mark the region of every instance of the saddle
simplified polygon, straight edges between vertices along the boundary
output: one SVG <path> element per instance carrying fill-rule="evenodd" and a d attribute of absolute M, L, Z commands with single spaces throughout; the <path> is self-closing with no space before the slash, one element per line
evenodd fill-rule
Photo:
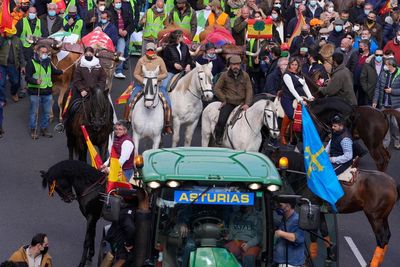
<path fill-rule="evenodd" d="M 338 180 L 342 183 L 347 186 L 351 186 L 357 181 L 358 173 L 359 173 L 358 168 L 359 162 L 359 158 L 358 156 L 353 160 L 353 164 L 338 176 Z"/>
<path fill-rule="evenodd" d="M 185 74 L 185 72 L 183 71 L 179 73 L 174 75 L 171 79 L 167 85 L 168 91 L 168 92 L 172 92 L 175 88 L 178 82 Z"/>
<path fill-rule="evenodd" d="M 84 50 L 81 44 L 74 43 L 76 44 L 69 43 L 65 43 L 63 42 L 61 46 L 60 50 L 62 50 L 75 53 L 83 54 L 84 52 Z"/>

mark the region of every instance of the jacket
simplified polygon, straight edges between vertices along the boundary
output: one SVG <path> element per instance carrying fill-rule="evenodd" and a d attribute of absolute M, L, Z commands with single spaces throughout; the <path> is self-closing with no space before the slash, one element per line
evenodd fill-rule
<path fill-rule="evenodd" d="M 253 93 L 252 84 L 249 75 L 245 72 L 241 70 L 237 77 L 234 76 L 233 71 L 229 70 L 224 72 L 223 72 L 215 85 L 214 90 L 215 94 L 220 101 L 225 103 L 237 105 L 244 104 L 250 105 L 253 99 Z"/>
<path fill-rule="evenodd" d="M 99 60 L 95 57 L 89 62 L 93 62 L 93 66 L 89 69 L 85 64 L 86 61 L 83 56 L 78 66 L 77 66 L 73 75 L 73 79 L 72 84 L 74 89 L 80 92 L 84 90 L 88 91 L 88 92 L 92 91 L 97 88 L 104 90 L 106 85 L 106 78 L 107 76 L 105 70 L 101 67 L 99 63 L 95 64 Z"/>
<path fill-rule="evenodd" d="M 166 66 L 162 58 L 158 56 L 154 56 L 156 57 L 152 59 L 150 59 L 145 55 L 138 60 L 134 72 L 134 77 L 137 82 L 141 85 L 143 84 L 144 75 L 143 73 L 142 66 L 145 66 L 146 70 L 150 71 L 154 70 L 159 66 L 158 82 L 160 82 L 166 78 L 168 76 Z"/>
<path fill-rule="evenodd" d="M 273 95 L 277 95 L 277 92 L 281 90 L 282 90 L 283 82 L 283 75 L 280 69 L 278 68 L 277 67 L 274 71 L 267 75 L 265 84 L 263 92 L 265 93 L 269 93 Z"/>
<path fill-rule="evenodd" d="M 6 66 L 11 62 L 9 61 L 13 62 L 14 66 L 18 71 L 21 67 L 25 67 L 26 62 L 25 61 L 23 54 L 23 49 L 22 44 L 19 38 L 18 39 L 15 35 L 8 39 L 1 37 L 0 38 L 0 65 Z M 13 53 L 13 58 L 9 60 L 10 50 L 11 48 Z"/>
<path fill-rule="evenodd" d="M 345 36 L 345 31 L 343 30 L 339 32 L 336 32 L 334 29 L 329 35 L 328 39 L 327 41 L 334 44 L 336 47 L 340 47 L 341 41 Z"/>
<path fill-rule="evenodd" d="M 378 48 L 379 47 L 377 42 L 375 38 L 373 37 L 371 37 L 369 41 L 370 41 L 370 53 L 375 53 L 375 52 Z M 359 48 L 359 43 L 361 39 L 360 36 L 357 36 L 354 40 L 353 49 L 356 49 L 357 52 Z"/>
<path fill-rule="evenodd" d="M 121 13 L 124 24 L 124 30 L 125 30 L 129 33 L 124 37 L 126 41 L 134 31 L 136 25 L 134 25 L 133 16 L 131 9 L 121 9 L 122 13 Z M 107 10 L 111 13 L 111 23 L 113 23 L 117 28 L 118 31 L 118 14 L 116 10 L 110 6 L 111 7 Z"/>
<path fill-rule="evenodd" d="M 245 37 L 247 29 L 247 21 L 246 21 L 240 16 L 239 18 L 238 16 L 234 22 L 234 25 L 232 29 L 232 35 L 234 39 L 237 46 L 241 46 L 245 45 Z"/>
<path fill-rule="evenodd" d="M 331 78 L 326 87 L 320 88 L 320 92 L 324 95 L 331 96 L 337 96 L 342 98 L 348 103 L 352 105 L 357 105 L 357 100 L 354 92 L 353 85 L 353 78 L 351 72 L 342 64 L 333 70 Z"/>
<path fill-rule="evenodd" d="M 110 38 L 112 41 L 115 47 L 117 46 L 118 38 L 119 38 L 118 31 L 117 27 L 112 23 L 108 22 L 109 23 L 105 24 L 106 25 L 100 24 L 96 25 L 101 28 L 103 32 L 107 34 Z"/>
<path fill-rule="evenodd" d="M 54 19 L 54 22 L 49 32 L 48 25 L 47 19 L 49 15 L 45 14 L 40 17 L 42 28 L 42 35 L 43 37 L 47 37 L 59 31 L 63 28 L 63 20 L 60 16 L 56 15 Z"/>
<path fill-rule="evenodd" d="M 377 84 L 378 74 L 376 73 L 375 62 L 375 57 L 372 57 L 368 63 L 365 63 L 361 71 L 360 79 L 360 83 L 363 91 L 365 92 L 368 97 L 368 99 L 372 101 L 373 98 L 375 93 L 375 89 Z M 382 62 L 382 65 L 381 72 L 383 69 L 384 64 Z"/>
<path fill-rule="evenodd" d="M 304 38 L 303 36 L 299 35 L 294 38 L 291 44 L 290 49 L 289 51 L 291 55 L 300 53 L 299 52 L 301 47 L 305 47 L 309 48 L 315 45 L 315 41 L 313 36 L 309 35 L 308 35 Z"/>
<path fill-rule="evenodd" d="M 191 13 L 190 24 L 190 28 L 191 38 L 192 40 L 195 35 L 197 30 L 197 18 L 196 13 L 192 7 L 187 3 L 186 5 L 186 9 L 183 14 L 175 7 L 172 10 L 169 15 L 168 19 L 169 23 L 173 23 L 177 24 L 174 20 L 174 13 L 177 12 L 180 19 L 181 19 L 182 21 L 185 16 L 189 16 Z"/>
<path fill-rule="evenodd" d="M 186 44 L 182 43 L 181 42 L 180 47 L 182 55 L 182 59 L 180 59 L 180 56 L 177 48 L 177 44 L 168 44 L 163 50 L 163 54 L 162 58 L 163 58 L 168 71 L 168 72 L 173 73 L 175 74 L 180 72 L 179 70 L 175 69 L 174 65 L 175 63 L 179 64 L 184 68 L 188 65 L 194 66 L 193 65 L 192 59 L 191 57 L 188 46 Z"/>
<path fill-rule="evenodd" d="M 17 264 L 18 267 L 28 267 L 28 260 L 26 252 L 26 249 L 30 246 L 28 245 L 20 247 L 17 251 L 16 251 L 13 253 L 9 259 L 11 261 Z M 40 267 L 51 267 L 53 266 L 52 262 L 52 258 L 47 252 L 46 254 L 42 256 L 42 261 Z"/>
<path fill-rule="evenodd" d="M 380 76 L 379 74 L 377 85 L 375 91 L 373 102 L 376 103 L 380 107 L 382 107 L 384 103 L 384 94 L 385 96 L 384 88 L 386 87 L 386 83 L 388 76 L 388 72 L 386 71 L 381 71 Z M 391 107 L 396 109 L 400 107 L 400 68 L 397 68 L 396 72 L 391 84 L 392 91 L 389 95 L 391 100 Z"/>
<path fill-rule="evenodd" d="M 35 58 L 27 62 L 26 67 L 26 72 L 25 79 L 28 84 L 37 84 L 37 80 L 33 77 L 34 72 L 35 74 L 35 69 L 32 60 L 35 60 L 36 62 L 40 62 L 36 59 L 37 55 L 35 55 Z M 47 60 L 42 61 L 41 65 L 42 65 L 44 69 L 48 69 L 49 63 L 51 66 L 51 74 L 54 75 L 59 75 L 63 74 L 63 71 L 57 69 L 52 65 L 51 64 L 50 59 L 45 59 Z M 44 89 L 39 89 L 40 91 L 40 95 L 48 95 L 52 93 L 52 87 L 48 87 Z M 36 88 L 29 88 L 29 85 L 28 88 L 28 93 L 31 95 L 37 95 L 38 93 L 38 89 Z"/>

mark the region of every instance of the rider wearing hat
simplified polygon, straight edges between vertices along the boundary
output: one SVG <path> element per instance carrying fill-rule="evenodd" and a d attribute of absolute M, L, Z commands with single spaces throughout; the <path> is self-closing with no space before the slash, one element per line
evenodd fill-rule
<path fill-rule="evenodd" d="M 345 122 L 344 118 L 340 115 L 335 115 L 332 120 L 332 138 L 328 143 L 325 149 L 329 156 L 332 164 L 334 168 L 337 175 L 341 173 L 351 166 L 353 161 L 353 143 L 352 138 L 350 133 L 345 126 Z"/>
<path fill-rule="evenodd" d="M 211 71 L 214 77 L 218 76 L 222 73 L 225 68 L 225 64 L 222 59 L 216 52 L 216 48 L 214 44 L 210 42 L 208 42 L 205 46 L 205 53 L 201 56 L 196 59 L 196 62 L 202 65 L 207 64 L 212 61 L 213 66 Z"/>
<path fill-rule="evenodd" d="M 135 88 L 132 92 L 130 99 L 130 102 L 136 102 L 135 98 L 138 93 L 142 90 L 144 85 L 143 83 L 145 77 L 143 71 L 143 67 L 148 71 L 154 71 L 159 66 L 159 73 L 157 78 L 160 90 L 162 93 L 168 105 L 165 118 L 165 126 L 164 133 L 172 133 L 171 124 L 171 115 L 170 117 L 171 102 L 167 91 L 165 87 L 161 86 L 161 81 L 165 79 L 168 75 L 166 66 L 163 59 L 156 54 L 156 45 L 153 43 L 147 43 L 145 55 L 140 58 L 137 63 L 134 72 L 134 77 L 137 82 Z"/>
<path fill-rule="evenodd" d="M 234 55 L 229 58 L 229 67 L 228 71 L 223 72 L 220 77 L 214 88 L 215 94 L 221 102 L 220 114 L 215 129 L 216 144 L 221 146 L 225 126 L 230 114 L 236 106 L 241 105 L 241 110 L 246 111 L 249 107 L 253 98 L 253 92 L 250 78 L 248 74 L 240 69 L 242 60 L 239 55 Z"/>

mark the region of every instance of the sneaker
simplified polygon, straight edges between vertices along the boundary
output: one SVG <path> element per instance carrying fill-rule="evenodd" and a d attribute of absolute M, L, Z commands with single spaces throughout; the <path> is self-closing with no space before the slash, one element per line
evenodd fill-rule
<path fill-rule="evenodd" d="M 12 95 L 11 97 L 12 99 L 15 103 L 19 101 L 19 99 L 18 95 Z"/>
<path fill-rule="evenodd" d="M 0 138 L 2 138 L 3 137 L 5 132 L 4 131 L 1 127 L 0 130 Z"/>
<path fill-rule="evenodd" d="M 49 129 L 41 129 L 40 131 L 41 135 L 48 138 L 52 138 L 54 136 L 47 130 Z"/>
<path fill-rule="evenodd" d="M 31 129 L 30 134 L 32 139 L 34 140 L 39 139 L 39 135 L 38 135 L 36 130 L 35 129 Z"/>
<path fill-rule="evenodd" d="M 127 77 L 122 73 L 114 73 L 114 77 L 120 79 L 124 79 Z"/>

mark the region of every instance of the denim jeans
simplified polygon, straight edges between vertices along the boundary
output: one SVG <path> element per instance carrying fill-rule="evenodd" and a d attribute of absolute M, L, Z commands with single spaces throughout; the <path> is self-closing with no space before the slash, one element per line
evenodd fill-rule
<path fill-rule="evenodd" d="M 167 88 L 169 82 L 175 74 L 173 73 L 168 72 L 168 76 L 162 81 L 160 89 L 163 90 L 165 90 L 166 92 Z"/>
<path fill-rule="evenodd" d="M 143 88 L 142 86 L 138 85 L 137 84 L 131 93 L 131 95 L 128 101 L 128 103 L 131 103 L 135 97 Z M 160 90 L 164 96 L 164 97 L 166 100 L 169 107 L 170 109 L 171 107 L 171 101 L 169 97 L 169 95 L 165 88 L 161 84 Z"/>
<path fill-rule="evenodd" d="M 123 170 L 123 172 L 127 180 L 126 182 L 130 182 L 129 181 L 133 174 L 134 170 L 135 169 L 130 169 L 126 170 Z"/>
<path fill-rule="evenodd" d="M 52 106 L 52 96 L 51 94 L 49 95 L 43 95 L 39 96 L 35 95 L 30 95 L 30 100 L 29 121 L 29 125 L 30 129 L 35 129 L 36 127 L 36 120 L 37 114 L 35 113 L 39 111 L 39 105 L 41 104 L 42 109 L 42 113 L 40 119 L 40 129 L 44 129 L 48 128 L 49 124 L 50 114 Z"/>
<path fill-rule="evenodd" d="M 124 56 L 125 50 L 126 44 L 127 46 L 127 40 L 126 42 L 125 38 L 119 37 L 117 44 L 116 51 L 121 53 L 121 56 Z M 116 66 L 115 73 L 122 73 L 123 71 L 123 62 L 121 62 Z"/>
<path fill-rule="evenodd" d="M 8 75 L 11 86 L 11 95 L 16 95 L 20 87 L 20 72 L 13 65 L 3 66 L 5 65 L 0 65 L 0 101 L 5 102 L 5 92 L 7 77 Z"/>

